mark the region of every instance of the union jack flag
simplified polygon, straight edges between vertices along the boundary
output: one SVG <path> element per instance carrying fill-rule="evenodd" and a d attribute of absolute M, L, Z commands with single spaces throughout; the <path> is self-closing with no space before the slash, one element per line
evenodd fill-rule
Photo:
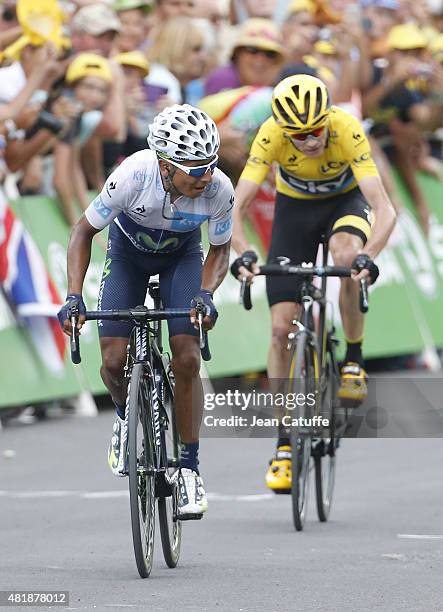
<path fill-rule="evenodd" d="M 39 356 L 47 368 L 56 376 L 62 375 L 64 367 L 65 336 L 60 327 L 56 315 L 60 307 L 61 301 L 56 288 L 46 269 L 43 259 L 33 239 L 16 216 L 0 191 L 0 285 L 7 300 L 19 320 L 27 329 Z"/>

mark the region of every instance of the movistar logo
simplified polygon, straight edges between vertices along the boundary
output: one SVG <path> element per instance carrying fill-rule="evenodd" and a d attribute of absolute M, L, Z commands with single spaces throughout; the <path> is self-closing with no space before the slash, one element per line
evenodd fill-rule
<path fill-rule="evenodd" d="M 143 243 L 148 249 L 153 250 L 163 250 L 168 247 L 175 248 L 178 246 L 179 240 L 177 237 L 171 237 L 164 240 L 156 242 L 146 233 L 138 232 L 136 235 L 136 239 L 139 243 Z"/>
<path fill-rule="evenodd" d="M 102 280 L 106 279 L 109 275 L 111 271 L 110 268 L 110 267 L 112 260 L 111 258 L 107 258 L 105 261 L 103 272 Z"/>

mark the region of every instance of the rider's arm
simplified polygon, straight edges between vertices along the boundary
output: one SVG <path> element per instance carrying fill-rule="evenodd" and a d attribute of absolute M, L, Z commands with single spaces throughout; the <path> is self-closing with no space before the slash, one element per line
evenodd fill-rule
<path fill-rule="evenodd" d="M 387 243 L 388 239 L 394 228 L 396 219 L 396 212 L 385 190 L 380 177 L 376 176 L 370 176 L 359 179 L 359 187 L 365 198 L 370 205 L 375 218 L 375 221 L 372 227 L 371 236 L 364 248 L 363 252 L 373 259 L 377 256 Z"/>
<path fill-rule="evenodd" d="M 88 221 L 84 215 L 82 216 L 73 228 L 69 242 L 67 258 L 68 288 L 68 294 L 82 294 L 84 278 L 89 265 L 91 252 L 91 245 L 93 237 L 99 230 L 92 226 Z"/>
<path fill-rule="evenodd" d="M 226 275 L 228 269 L 230 248 L 231 241 L 229 240 L 225 244 L 219 245 L 215 245 L 211 244 L 206 258 L 204 264 L 202 274 L 202 289 L 207 290 L 213 293 L 221 283 Z"/>
<path fill-rule="evenodd" d="M 253 201 L 260 187 L 260 185 L 250 180 L 241 178 L 240 179 L 235 190 L 235 200 L 236 202 L 233 211 L 233 226 L 232 245 L 234 249 L 239 255 L 252 248 L 247 239 L 244 231 L 243 222 L 249 207 Z"/>
<path fill-rule="evenodd" d="M 77 329 L 81 329 L 85 321 L 85 306 L 81 296 L 84 279 L 89 264 L 91 252 L 91 244 L 93 237 L 99 230 L 93 227 L 88 221 L 83 214 L 73 228 L 68 246 L 67 263 L 68 284 L 67 301 L 58 314 L 59 320 L 65 333 L 71 336 L 72 330 L 69 311 L 70 305 L 75 303 L 78 310 L 78 315 Z"/>
<path fill-rule="evenodd" d="M 280 135 L 280 130 L 275 131 L 275 123 L 271 117 L 262 126 L 258 132 L 252 144 L 249 157 L 235 190 L 235 198 L 236 202 L 233 213 L 233 219 L 234 223 L 232 241 L 232 245 L 234 249 L 239 255 L 251 249 L 244 232 L 243 225 L 243 221 L 249 207 L 267 176 L 274 160 L 278 159 L 278 151 L 281 145 Z"/>

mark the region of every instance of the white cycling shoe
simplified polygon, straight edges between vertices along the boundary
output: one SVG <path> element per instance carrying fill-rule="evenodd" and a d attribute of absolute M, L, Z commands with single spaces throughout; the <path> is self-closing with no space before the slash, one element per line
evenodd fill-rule
<path fill-rule="evenodd" d="M 123 472 L 124 466 L 124 456 L 126 449 L 127 431 L 125 421 L 117 415 L 113 427 L 113 432 L 108 451 L 108 464 L 113 474 L 117 476 L 123 476 L 127 475 Z"/>
<path fill-rule="evenodd" d="M 177 480 L 178 492 L 178 497 L 177 518 L 180 520 L 197 520 L 202 518 L 203 514 L 207 510 L 208 504 L 202 478 L 193 470 L 186 468 L 181 468 L 175 472 L 173 479 Z"/>

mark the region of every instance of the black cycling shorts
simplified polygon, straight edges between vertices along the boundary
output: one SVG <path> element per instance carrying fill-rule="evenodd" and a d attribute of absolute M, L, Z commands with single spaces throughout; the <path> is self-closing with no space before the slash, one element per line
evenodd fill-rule
<path fill-rule="evenodd" d="M 359 236 L 365 244 L 370 235 L 371 229 L 371 209 L 360 190 L 356 188 L 349 192 L 329 199 L 309 200 L 292 198 L 277 192 L 271 244 L 267 262 L 272 263 L 278 256 L 287 256 L 294 265 L 303 262 L 315 262 L 322 234 L 328 239 L 337 232 L 345 232 Z M 270 306 L 282 302 L 299 302 L 301 279 L 294 277 L 277 277 L 267 276 L 266 280 L 267 298 Z"/>
<path fill-rule="evenodd" d="M 190 308 L 191 301 L 201 287 L 203 256 L 200 228 L 192 232 L 189 238 L 180 249 L 171 253 L 147 254 L 140 251 L 132 244 L 115 223 L 111 223 L 109 231 L 109 243 L 98 297 L 98 310 L 130 308 L 144 304 L 150 276 L 159 274 L 159 285 L 162 302 L 165 308 Z M 99 337 L 129 337 L 133 326 L 132 322 L 108 321 L 98 321 Z M 170 337 L 180 334 L 198 335 L 198 331 L 191 325 L 189 317 L 168 320 L 168 325 Z"/>

